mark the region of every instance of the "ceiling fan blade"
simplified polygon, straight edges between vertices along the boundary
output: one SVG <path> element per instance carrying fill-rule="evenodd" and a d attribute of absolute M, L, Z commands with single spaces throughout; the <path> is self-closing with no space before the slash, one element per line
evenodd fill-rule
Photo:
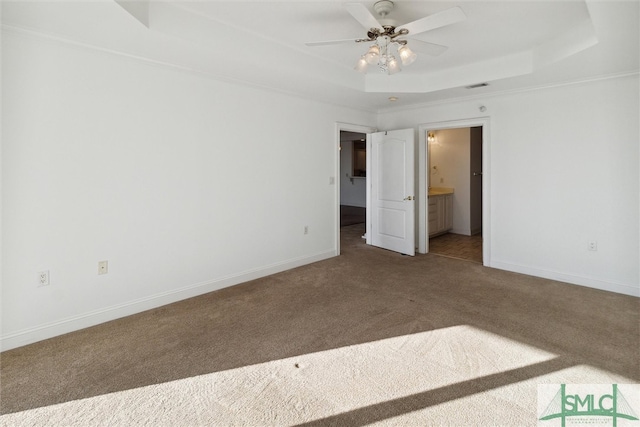
<path fill-rule="evenodd" d="M 411 39 L 409 46 L 414 52 L 422 53 L 433 56 L 438 56 L 445 52 L 449 47 L 424 41 L 417 39 Z"/>
<path fill-rule="evenodd" d="M 341 39 L 339 40 L 318 41 L 316 42 L 306 42 L 305 45 L 310 46 L 321 46 L 328 45 L 341 44 L 354 43 L 359 39 Z"/>
<path fill-rule="evenodd" d="M 372 28 L 377 28 L 383 31 L 382 27 L 375 17 L 371 13 L 363 4 L 359 3 L 346 3 L 345 8 L 367 31 Z"/>
<path fill-rule="evenodd" d="M 430 15 L 399 27 L 401 29 L 405 29 L 409 31 L 408 38 L 423 32 L 428 31 L 465 20 L 466 16 L 462 9 L 458 6 Z"/>

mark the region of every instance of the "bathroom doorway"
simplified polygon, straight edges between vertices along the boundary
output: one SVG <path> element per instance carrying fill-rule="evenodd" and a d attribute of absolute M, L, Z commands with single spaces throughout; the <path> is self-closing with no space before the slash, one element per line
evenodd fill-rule
<path fill-rule="evenodd" d="M 483 126 L 470 126 L 468 127 L 456 127 L 434 128 L 425 131 L 426 151 L 426 187 L 427 199 L 425 208 L 428 212 L 428 219 L 425 225 L 427 229 L 427 249 L 429 253 L 481 263 L 484 263 L 483 213 Z"/>
<path fill-rule="evenodd" d="M 482 263 L 482 126 L 475 127 L 455 128 L 430 131 L 428 137 L 428 154 L 429 172 L 427 178 L 428 182 L 429 230 L 429 253 Z"/>

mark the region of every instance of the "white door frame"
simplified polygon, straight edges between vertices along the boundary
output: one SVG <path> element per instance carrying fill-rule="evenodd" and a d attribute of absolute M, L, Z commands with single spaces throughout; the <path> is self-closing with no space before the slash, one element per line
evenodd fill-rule
<path fill-rule="evenodd" d="M 334 176 L 336 177 L 335 182 L 335 201 L 336 209 L 334 223 L 335 221 L 335 256 L 340 255 L 340 188 L 342 179 L 340 171 L 340 131 L 346 131 L 367 134 L 373 133 L 377 131 L 377 128 L 368 126 L 338 122 L 336 123 L 335 146 L 335 169 Z"/>
<path fill-rule="evenodd" d="M 428 131 L 433 131 L 445 129 L 462 128 L 482 126 L 482 159 L 483 165 L 482 188 L 483 265 L 491 267 L 491 224 L 490 193 L 491 185 L 490 152 L 490 117 L 473 118 L 440 122 L 430 122 L 419 125 L 418 150 L 418 187 L 417 195 L 418 253 L 428 253 L 428 240 L 427 177 L 428 152 L 426 135 Z"/>

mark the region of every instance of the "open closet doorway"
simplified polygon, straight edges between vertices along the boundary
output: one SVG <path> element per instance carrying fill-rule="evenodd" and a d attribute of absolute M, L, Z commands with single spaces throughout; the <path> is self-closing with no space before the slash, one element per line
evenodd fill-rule
<path fill-rule="evenodd" d="M 450 122 L 420 126 L 421 137 L 422 163 L 419 179 L 421 189 L 426 196 L 419 210 L 419 251 L 466 260 L 489 265 L 488 224 L 488 186 L 486 170 L 488 165 L 483 161 L 489 158 L 485 139 L 488 132 L 486 119 L 479 119 L 472 121 Z"/>

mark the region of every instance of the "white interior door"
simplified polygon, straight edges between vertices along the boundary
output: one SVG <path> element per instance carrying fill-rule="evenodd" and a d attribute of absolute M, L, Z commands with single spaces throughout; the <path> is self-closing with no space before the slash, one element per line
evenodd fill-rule
<path fill-rule="evenodd" d="M 367 210 L 367 243 L 375 246 L 413 256 L 415 252 L 415 239 L 414 146 L 414 129 L 403 129 L 399 130 L 374 133 L 367 136 L 367 151 L 368 155 L 367 176 L 368 205 Z"/>

